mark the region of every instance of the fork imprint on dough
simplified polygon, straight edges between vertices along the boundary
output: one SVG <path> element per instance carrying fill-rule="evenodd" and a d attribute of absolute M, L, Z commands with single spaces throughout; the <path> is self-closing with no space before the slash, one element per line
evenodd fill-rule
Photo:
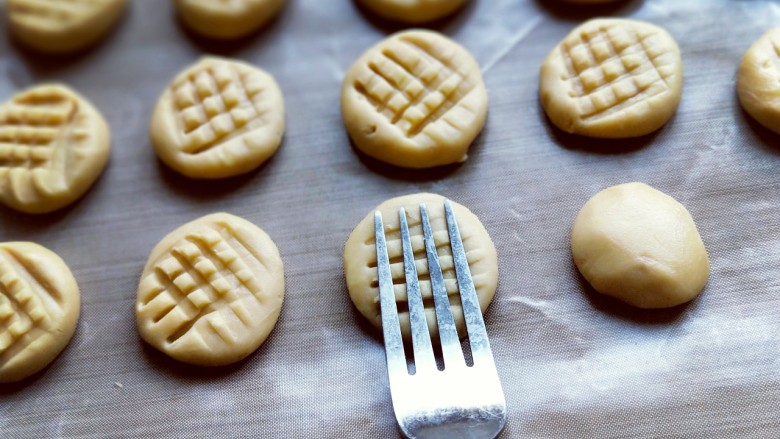
<path fill-rule="evenodd" d="M 0 369 L 28 346 L 56 325 L 53 321 L 52 313 L 61 312 L 63 298 L 49 286 L 48 282 L 41 280 L 34 270 L 29 270 L 11 253 L 6 250 L 0 250 Z"/>
<path fill-rule="evenodd" d="M 107 128 L 102 118 L 81 99 L 61 86 L 40 86 L 21 93 L 0 108 L 0 199 L 13 206 L 24 205 L 29 206 L 53 203 L 52 207 L 67 203 L 80 196 L 102 170 L 107 154 Z M 95 174 L 85 179 L 84 172 Z M 68 199 L 54 202 L 55 198 Z"/>
<path fill-rule="evenodd" d="M 616 19 L 598 19 L 587 22 L 571 32 L 543 64 L 540 85 L 543 105 L 553 122 L 564 130 L 599 137 L 628 137 L 645 134 L 658 128 L 670 118 L 679 101 L 681 86 L 681 61 L 676 43 L 664 30 L 653 25 L 636 21 Z"/>
<path fill-rule="evenodd" d="M 468 68 L 458 59 L 455 49 L 446 45 L 438 45 L 428 40 L 405 34 L 397 39 L 392 39 L 380 50 L 375 52 L 364 68 L 371 71 L 355 82 L 355 89 L 369 100 L 378 112 L 384 115 L 389 122 L 400 129 L 408 139 L 424 134 L 434 140 L 442 134 L 437 125 L 443 123 L 459 131 L 463 129 L 462 124 L 471 121 L 478 109 L 473 108 L 462 100 L 476 85 L 479 80 L 474 70 Z"/>
<path fill-rule="evenodd" d="M 273 78 L 262 70 L 244 62 L 214 57 L 206 57 L 177 75 L 159 99 L 151 120 L 150 133 L 153 145 L 159 157 L 169 166 L 181 173 L 193 178 L 224 178 L 251 171 L 267 160 L 279 147 L 284 131 L 284 105 L 281 91 Z"/>
<path fill-rule="evenodd" d="M 441 269 L 454 318 L 460 332 L 465 329 L 459 291 L 444 210 L 444 199 L 441 195 L 420 193 L 389 199 L 374 209 L 382 212 L 386 243 L 390 266 L 394 292 L 404 337 L 410 337 L 407 289 L 404 265 L 403 248 L 400 229 L 399 208 L 405 209 L 422 299 L 431 333 L 436 333 L 437 326 L 419 205 L 425 204 L 427 209 Z M 381 327 L 381 315 L 373 211 L 356 226 L 345 244 L 344 257 L 345 274 L 350 297 L 360 313 L 377 327 Z M 488 233 L 477 217 L 464 206 L 453 203 L 473 280 L 483 310 L 490 302 L 496 290 L 498 276 L 496 251 Z"/>
<path fill-rule="evenodd" d="M 780 26 L 769 30 L 751 45 L 741 60 L 737 75 L 736 87 L 740 102 L 745 111 L 767 128 L 776 132 L 780 132 L 780 69 Z"/>
<path fill-rule="evenodd" d="M 63 27 L 89 19 L 91 15 L 99 13 L 101 9 L 116 0 L 8 0 L 9 13 L 14 15 L 15 19 L 27 21 L 34 24 L 38 27 L 48 27 L 52 28 Z"/>
<path fill-rule="evenodd" d="M 668 48 L 654 44 L 655 34 L 621 26 L 605 25 L 595 30 L 583 31 L 575 41 L 566 39 L 562 44 L 562 54 L 571 75 L 567 78 L 573 88 L 573 97 L 579 99 L 582 119 L 586 121 L 599 119 L 622 111 L 646 98 L 670 91 L 666 78 L 676 73 L 674 68 L 665 68 L 674 62 L 663 56 L 670 52 Z"/>
<path fill-rule="evenodd" d="M 208 228 L 199 233 L 190 234 L 176 244 L 165 257 L 155 263 L 153 271 L 143 280 L 140 288 L 143 307 L 152 307 L 155 313 L 151 330 L 164 337 L 167 344 L 173 344 L 184 336 L 200 338 L 202 343 L 209 344 L 203 337 L 204 331 L 210 331 L 226 344 L 234 344 L 250 328 L 253 315 L 261 315 L 265 297 L 262 288 L 255 278 L 255 272 L 268 270 L 262 262 L 226 224 L 218 228 Z M 206 323 L 194 329 L 195 325 L 202 320 Z"/>
<path fill-rule="evenodd" d="M 270 110 L 263 98 L 264 85 L 262 78 L 249 71 L 242 71 L 241 67 L 224 63 L 208 63 L 177 80 L 172 85 L 181 131 L 184 137 L 184 142 L 181 146 L 183 152 L 194 155 L 206 151 L 234 137 L 239 136 L 263 125 L 263 116 Z"/>
<path fill-rule="evenodd" d="M 280 313 L 284 292 L 284 279 L 283 266 L 278 250 L 269 236 L 252 223 L 229 214 L 219 213 L 206 216 L 184 225 L 167 235 L 153 250 L 139 284 L 136 305 L 137 324 L 141 336 L 151 345 L 175 359 L 188 363 L 207 366 L 227 365 L 241 360 L 256 350 L 265 340 L 275 325 Z"/>
<path fill-rule="evenodd" d="M 74 332 L 79 313 L 79 291 L 75 280 L 64 262 L 54 253 L 36 244 L 25 242 L 0 243 L 0 383 L 18 381 L 36 373 L 50 363 L 67 344 Z"/>

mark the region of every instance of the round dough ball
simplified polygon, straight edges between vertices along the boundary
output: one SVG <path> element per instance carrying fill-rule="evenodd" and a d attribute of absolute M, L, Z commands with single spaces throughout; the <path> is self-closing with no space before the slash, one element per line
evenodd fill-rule
<path fill-rule="evenodd" d="M 108 125 L 103 117 L 86 99 L 66 86 L 53 84 L 32 87 L 21 92 L 0 106 L 0 185 L 0 202 L 17 210 L 28 213 L 48 213 L 66 206 L 78 199 L 92 186 L 104 169 L 110 155 L 110 134 Z"/>
<path fill-rule="evenodd" d="M 27 46 L 42 52 L 55 53 L 69 52 L 81 49 L 94 43 L 105 35 L 118 20 L 126 6 L 127 0 L 93 0 L 80 2 L 57 0 L 6 0 L 9 28 L 14 37 Z"/>
<path fill-rule="evenodd" d="M 80 314 L 80 292 L 75 279 L 64 261 L 55 253 L 37 244 L 29 242 L 0 243 L 0 383 L 15 382 L 26 378 L 45 368 L 62 352 L 74 334 Z"/>
<path fill-rule="evenodd" d="M 683 81 L 682 63 L 679 49 L 673 38 L 664 30 L 652 24 L 626 19 L 595 19 L 585 23 L 575 29 L 557 46 L 552 50 L 543 63 L 540 72 L 540 101 L 552 123 L 565 132 L 600 138 L 625 138 L 641 136 L 659 129 L 672 117 L 680 101 Z"/>
<path fill-rule="evenodd" d="M 280 314 L 284 293 L 284 269 L 277 247 L 268 235 L 253 224 L 241 218 L 225 213 L 218 213 L 205 216 L 182 226 L 169 234 L 155 246 L 143 271 L 138 289 L 136 305 L 137 327 L 142 338 L 149 344 L 178 361 L 201 366 L 222 366 L 242 360 L 256 350 L 266 339 L 274 327 Z"/>
<path fill-rule="evenodd" d="M 767 128 L 780 134 L 780 70 L 778 70 L 778 53 L 780 53 L 780 26 L 767 32 L 755 42 L 745 54 L 739 68 L 737 76 L 737 91 L 740 102 L 745 111 Z"/>
<path fill-rule="evenodd" d="M 477 62 L 465 48 L 441 34 L 430 31 L 413 30 L 394 34 L 367 51 L 348 70 L 343 82 L 341 104 L 344 123 L 357 148 L 370 156 L 393 165 L 411 168 L 426 168 L 466 161 L 468 149 L 484 126 L 488 107 L 488 97 Z"/>
<path fill-rule="evenodd" d="M 171 168 L 190 178 L 209 179 L 223 178 L 242 174 L 257 168 L 275 153 L 280 146 L 285 127 L 283 98 L 281 91 L 272 76 L 262 70 L 244 62 L 214 57 L 206 57 L 178 74 L 159 99 L 150 122 L 150 137 L 158 157 Z"/>
<path fill-rule="evenodd" d="M 572 231 L 571 246 L 575 264 L 586 280 L 600 293 L 614 297 L 639 308 L 661 308 L 672 307 L 690 301 L 703 290 L 709 275 L 709 262 L 707 253 L 692 217 L 684 207 L 671 197 L 643 183 L 628 183 L 611 187 L 598 193 L 584 205 L 576 219 Z"/>
<path fill-rule="evenodd" d="M 346 243 L 344 251 L 344 264 L 347 287 L 352 301 L 360 313 L 380 330 L 382 325 L 379 297 L 376 250 L 374 232 L 374 210 L 382 213 L 394 287 L 403 337 L 411 341 L 411 329 L 409 319 L 403 263 L 403 253 L 400 235 L 399 208 L 406 208 L 408 225 L 416 262 L 429 330 L 434 338 L 439 335 L 430 283 L 420 215 L 420 203 L 426 205 L 454 318 L 459 334 L 465 335 L 465 324 L 453 262 L 444 208 L 445 197 L 427 192 L 389 199 L 370 212 L 353 230 Z M 493 242 L 478 218 L 467 208 L 452 201 L 453 212 L 455 213 L 481 309 L 485 311 L 496 291 L 498 279 L 497 255 Z"/>
<path fill-rule="evenodd" d="M 281 10 L 286 0 L 174 0 L 180 19 L 190 28 L 199 34 L 216 39 L 236 39 L 247 35 L 257 30 L 273 18 Z"/>
<path fill-rule="evenodd" d="M 453 13 L 464 6 L 469 0 L 360 0 L 361 3 L 377 14 L 389 19 L 407 23 L 416 24 L 432 21 L 444 17 Z"/>

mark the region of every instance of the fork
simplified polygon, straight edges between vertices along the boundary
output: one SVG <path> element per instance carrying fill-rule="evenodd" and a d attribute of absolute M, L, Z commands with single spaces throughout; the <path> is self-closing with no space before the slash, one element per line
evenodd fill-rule
<path fill-rule="evenodd" d="M 414 374 L 409 373 L 400 326 L 381 212 L 375 211 L 375 235 L 382 321 L 391 397 L 397 421 L 402 432 L 411 439 L 495 438 L 504 427 L 506 418 L 505 399 L 493 357 L 457 223 L 449 200 L 445 200 L 444 205 L 456 274 L 473 362 L 472 366 L 467 366 L 453 318 L 426 207 L 421 203 L 420 210 L 444 367 L 440 372 L 437 366 L 422 300 L 405 210 L 401 207 L 399 214 L 415 370 Z"/>

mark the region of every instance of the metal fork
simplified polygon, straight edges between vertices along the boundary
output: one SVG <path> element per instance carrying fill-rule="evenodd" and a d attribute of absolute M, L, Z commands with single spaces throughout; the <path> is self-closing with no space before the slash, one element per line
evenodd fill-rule
<path fill-rule="evenodd" d="M 403 433 L 411 439 L 495 438 L 504 427 L 506 416 L 506 405 L 460 234 L 450 201 L 445 200 L 445 211 L 456 274 L 473 362 L 473 366 L 467 366 L 453 319 L 426 207 L 420 204 L 423 231 L 444 364 L 444 370 L 438 371 L 425 315 L 405 210 L 399 211 L 415 369 L 413 376 L 408 370 L 393 287 L 382 216 L 379 210 L 375 212 L 375 235 L 382 321 L 391 395 L 396 418 Z"/>

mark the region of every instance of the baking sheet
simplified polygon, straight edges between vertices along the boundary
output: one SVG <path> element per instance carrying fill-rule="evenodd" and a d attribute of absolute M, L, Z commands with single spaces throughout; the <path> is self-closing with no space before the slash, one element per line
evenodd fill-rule
<path fill-rule="evenodd" d="M 470 49 L 481 63 L 491 99 L 488 123 L 464 165 L 428 173 L 393 170 L 358 156 L 350 146 L 338 109 L 340 80 L 352 61 L 395 27 L 367 16 L 348 0 L 291 0 L 282 15 L 267 30 L 237 44 L 213 45 L 188 34 L 176 23 L 170 1 L 132 0 L 126 18 L 104 43 L 71 59 L 39 58 L 9 43 L 4 23 L 0 32 L 0 98 L 5 99 L 18 90 L 43 81 L 63 81 L 81 92 L 103 112 L 112 127 L 113 151 L 107 171 L 85 197 L 70 208 L 45 216 L 27 216 L 4 208 L 0 212 L 0 240 L 33 240 L 59 253 L 69 264 L 82 289 L 82 314 L 77 333 L 66 351 L 34 381 L 0 387 L 0 438 L 116 437 L 293 438 L 397 437 L 380 338 L 351 307 L 342 274 L 342 247 L 352 227 L 381 200 L 422 190 L 440 193 L 470 207 L 481 219 L 497 244 L 500 266 L 500 288 L 485 318 L 510 409 L 504 438 L 780 438 L 780 226 L 780 137 L 756 125 L 740 110 L 734 89 L 735 70 L 746 48 L 767 29 L 780 24 L 780 6 L 769 1 L 665 0 L 630 1 L 601 9 L 561 7 L 542 0 L 477 0 L 460 14 L 435 26 Z M 246 217 L 269 233 L 279 246 L 286 268 L 287 289 L 282 317 L 268 341 L 244 363 L 221 370 L 197 370 L 175 363 L 142 343 L 135 329 L 133 306 L 138 277 L 154 243 L 182 223 L 218 210 Z M 546 53 L 574 26 L 591 15 L 629 16 L 661 24 L 676 38 L 682 50 L 686 77 L 682 102 L 676 116 L 661 131 L 639 140 L 593 141 L 562 134 L 549 126 L 537 101 L 537 70 Z M 705 292 L 690 305 L 667 311 L 637 311 L 595 295 L 579 278 L 568 253 L 569 226 L 587 198 L 608 185 L 641 180 L 679 199 L 693 214 L 711 256 L 712 274 Z M 154 101 L 175 73 L 205 52 L 231 56 L 258 64 L 274 75 L 285 93 L 288 129 L 280 152 L 258 171 L 219 183 L 190 181 L 170 171 L 157 161 L 145 133 Z"/>

